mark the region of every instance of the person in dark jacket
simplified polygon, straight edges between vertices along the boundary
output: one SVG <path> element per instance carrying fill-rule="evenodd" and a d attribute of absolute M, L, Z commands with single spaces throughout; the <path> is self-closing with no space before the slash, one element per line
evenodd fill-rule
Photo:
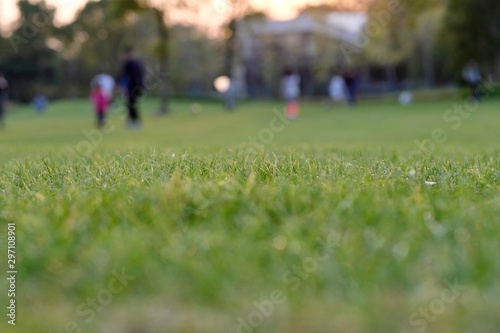
<path fill-rule="evenodd" d="M 133 47 L 127 46 L 124 50 L 124 61 L 121 73 L 119 79 L 119 83 L 123 91 L 126 102 L 127 103 L 128 115 L 127 125 L 132 128 L 139 128 L 141 124 L 140 116 L 138 108 L 138 99 L 142 96 L 144 87 L 143 80 L 144 82 L 144 71 L 141 62 L 135 57 Z"/>
<path fill-rule="evenodd" d="M 3 128 L 5 125 L 4 120 L 4 116 L 7 105 L 8 95 L 7 96 L 8 87 L 8 83 L 3 74 L 1 72 L 0 75 L 0 128 Z"/>
<path fill-rule="evenodd" d="M 344 74 L 344 79 L 347 89 L 348 97 L 348 101 L 350 106 L 355 106 L 357 102 L 357 92 L 359 80 L 359 74 L 357 70 L 352 68 L 349 68 Z"/>

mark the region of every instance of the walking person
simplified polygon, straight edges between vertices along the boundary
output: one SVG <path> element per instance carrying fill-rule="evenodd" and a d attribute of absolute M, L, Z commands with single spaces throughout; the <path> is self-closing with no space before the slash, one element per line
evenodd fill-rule
<path fill-rule="evenodd" d="M 4 119 L 7 106 L 8 94 L 7 96 L 8 88 L 8 83 L 3 74 L 4 73 L 0 73 L 0 128 L 4 128 L 5 126 L 5 121 Z"/>
<path fill-rule="evenodd" d="M 91 84 L 92 93 L 91 94 L 91 98 L 93 103 L 97 118 L 97 125 L 100 129 L 105 125 L 105 121 L 106 115 L 108 111 L 111 106 L 113 99 L 115 84 L 114 79 L 109 75 L 102 72 L 92 79 Z"/>
<path fill-rule="evenodd" d="M 144 82 L 144 71 L 141 62 L 135 57 L 133 48 L 129 46 L 124 49 L 124 61 L 119 80 L 126 102 L 128 111 L 128 115 L 127 126 L 130 128 L 141 128 L 141 121 L 138 106 L 138 101 L 142 95 L 144 87 L 143 80 Z"/>
<path fill-rule="evenodd" d="M 287 67 L 283 71 L 281 82 L 281 91 L 284 99 L 286 103 L 286 114 L 289 119 L 294 119 L 298 117 L 299 111 L 299 106 L 298 101 L 300 94 L 300 79 L 299 75 L 295 73 L 292 69 Z"/>
<path fill-rule="evenodd" d="M 93 103 L 97 118 L 97 124 L 98 128 L 104 127 L 105 123 L 105 118 L 108 107 L 108 100 L 105 95 L 104 91 L 99 83 L 93 83 L 92 87 L 92 91 L 91 98 Z"/>

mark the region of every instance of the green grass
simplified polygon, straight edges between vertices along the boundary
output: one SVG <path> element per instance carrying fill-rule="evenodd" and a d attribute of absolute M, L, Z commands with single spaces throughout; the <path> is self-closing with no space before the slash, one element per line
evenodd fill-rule
<path fill-rule="evenodd" d="M 0 133 L 0 221 L 17 223 L 17 327 L 7 326 L 5 314 L 0 324 L 1 332 L 250 332 L 240 321 L 255 320 L 256 332 L 409 332 L 495 332 L 500 325 L 499 250 L 500 204 L 499 101 L 486 101 L 456 128 L 442 117 L 457 101 L 427 102 L 405 107 L 385 102 L 365 103 L 354 109 L 339 107 L 327 109 L 318 104 L 302 104 L 302 116 L 292 123 L 272 122 L 280 103 L 244 103 L 236 113 L 225 113 L 217 103 L 204 103 L 201 115 L 191 115 L 192 102 L 174 102 L 171 116 L 154 118 L 155 100 L 144 102 L 144 128 L 140 131 L 126 131 L 118 111 L 111 115 L 109 133 L 90 132 L 94 145 L 82 132 L 93 130 L 93 118 L 86 101 L 55 102 L 43 117 L 22 106 L 10 111 L 7 129 Z M 105 295 L 117 270 L 135 276 L 103 306 L 89 312 L 88 298 Z M 415 141 L 429 140 L 437 127 L 447 136 L 426 153 L 419 151 Z M 285 297 L 287 301 L 264 309 L 266 320 L 260 324 L 255 304 Z M 254 146 L 241 144 L 276 126 L 271 139 Z M 0 301 L 6 306 L 6 279 L 0 279 Z M 5 246 L 7 227 L 2 223 L 0 233 L 1 247 Z M 465 286 L 451 294 L 447 292 L 450 283 Z M 276 298 L 276 289 L 284 295 Z"/>

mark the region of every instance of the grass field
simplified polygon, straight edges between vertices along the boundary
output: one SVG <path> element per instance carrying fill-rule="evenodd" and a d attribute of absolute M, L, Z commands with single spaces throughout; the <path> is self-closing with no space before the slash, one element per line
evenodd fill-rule
<path fill-rule="evenodd" d="M 301 117 L 291 123 L 282 118 L 279 102 L 244 103 L 236 113 L 225 113 L 216 102 L 201 103 L 202 113 L 193 115 L 193 101 L 175 101 L 171 116 L 154 118 L 156 100 L 144 102 L 144 128 L 139 131 L 125 130 L 120 112 L 113 112 L 106 132 L 95 131 L 89 105 L 83 101 L 54 102 L 43 117 L 24 107 L 12 108 L 5 131 L 0 132 L 0 228 L 1 245 L 6 247 L 7 222 L 16 222 L 17 326 L 8 326 L 6 314 L 0 324 L 1 332 L 117 332 L 134 333 L 175 332 L 271 332 L 282 333 L 323 332 L 361 333 L 382 332 L 497 332 L 500 325 L 500 269 L 498 232 L 500 228 L 500 101 L 488 100 L 472 111 L 470 105 L 457 101 L 419 103 L 406 107 L 387 102 L 365 103 L 354 109 L 342 107 L 327 109 L 320 104 L 303 103 Z M 0 300 L 5 313 L 8 305 L 6 272 L 0 273 Z M 0 251 L 1 271 L 5 271 L 6 248 Z"/>

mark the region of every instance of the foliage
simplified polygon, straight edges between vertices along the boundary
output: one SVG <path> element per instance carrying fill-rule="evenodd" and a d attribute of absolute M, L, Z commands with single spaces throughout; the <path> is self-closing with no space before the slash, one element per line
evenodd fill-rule
<path fill-rule="evenodd" d="M 382 64 L 397 64 L 403 60 L 408 58 L 416 49 L 418 41 L 415 34 L 415 28 L 417 27 L 420 16 L 426 12 L 443 6 L 443 1 L 439 0 L 411 1 L 412 0 L 395 1 L 375 0 L 369 6 L 369 23 L 378 27 L 378 30 L 373 30 L 368 37 L 368 42 L 369 46 L 367 52 L 369 58 Z"/>
<path fill-rule="evenodd" d="M 32 97 L 42 90 L 49 94 L 55 88 L 58 80 L 57 71 L 57 56 L 55 52 L 47 46 L 47 42 L 54 34 L 56 28 L 54 26 L 54 9 L 50 8 L 44 1 L 33 3 L 26 1 L 20 1 L 18 4 L 21 15 L 21 19 L 17 28 L 13 31 L 8 40 L 2 40 L 2 50 L 0 60 L 0 68 L 6 75 L 9 79 L 10 85 L 10 95 L 14 98 L 25 101 L 30 101 Z"/>
<path fill-rule="evenodd" d="M 476 59 L 482 66 L 484 70 L 495 75 L 496 78 L 499 75 L 497 66 L 500 54 L 500 27 L 498 24 L 498 18 L 500 14 L 500 2 L 492 0 L 449 0 L 447 8 L 445 22 L 445 27 L 442 34 L 441 41 L 445 46 L 450 54 L 449 61 L 450 68 L 456 71 L 461 70 L 464 65 L 471 59 Z"/>
<path fill-rule="evenodd" d="M 77 15 L 74 21 L 58 30 L 57 37 L 62 42 L 62 46 L 59 50 L 61 57 L 61 71 L 65 77 L 72 77 L 72 84 L 61 88 L 61 93 L 65 95 L 81 96 L 87 94 L 90 80 L 100 72 L 106 72 L 116 77 L 120 70 L 122 46 L 129 40 L 139 40 L 141 48 L 147 48 L 151 40 L 147 38 L 147 31 L 142 31 L 142 38 L 137 38 L 139 34 L 125 22 L 114 20 L 108 14 L 111 2 L 107 1 L 89 2 Z M 140 25 L 141 21 L 137 20 L 136 25 Z M 71 92 L 76 89 L 76 94 Z"/>

